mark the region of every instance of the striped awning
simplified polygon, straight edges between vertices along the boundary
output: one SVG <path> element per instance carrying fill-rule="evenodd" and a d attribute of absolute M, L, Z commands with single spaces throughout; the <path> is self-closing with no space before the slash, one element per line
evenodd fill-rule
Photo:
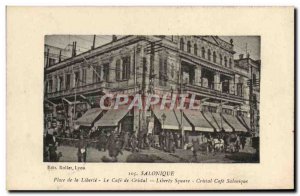
<path fill-rule="evenodd" d="M 213 116 L 215 120 L 218 124 L 222 131 L 222 129 L 224 129 L 226 133 L 227 132 L 233 132 L 233 130 L 229 124 L 225 121 L 219 113 L 212 113 L 212 117 Z"/>
<path fill-rule="evenodd" d="M 241 123 L 250 131 L 251 130 L 250 119 L 251 118 L 245 117 L 239 117 L 237 118 L 241 121 L 239 122 L 243 122 Z"/>
<path fill-rule="evenodd" d="M 100 119 L 100 120 L 96 121 L 94 126 L 99 127 L 114 127 L 118 126 L 119 123 L 125 116 L 129 111 L 126 106 L 125 108 L 112 109 L 108 110 Z"/>
<path fill-rule="evenodd" d="M 88 110 L 80 117 L 80 118 L 76 120 L 75 124 L 77 125 L 84 126 L 92 126 L 95 120 L 99 117 L 102 112 L 102 109 L 98 108 L 92 108 Z"/>
<path fill-rule="evenodd" d="M 152 111 L 161 124 L 162 129 L 179 130 L 180 130 L 181 120 L 181 111 L 177 110 L 171 110 L 167 109 L 161 110 L 159 109 L 161 108 L 155 107 Z M 192 130 L 192 127 L 185 118 L 182 113 L 182 125 L 184 130 Z M 162 117 L 163 115 L 165 116 L 165 120 L 164 121 Z"/>
<path fill-rule="evenodd" d="M 233 129 L 237 132 L 247 132 L 247 128 L 240 123 L 236 116 L 228 115 L 229 114 L 224 114 L 222 115 L 223 117 L 230 126 L 234 128 Z"/>
<path fill-rule="evenodd" d="M 233 130 L 230 126 L 222 117 L 219 113 L 216 113 L 204 112 L 204 115 L 206 118 L 215 129 L 218 132 L 222 130 L 222 129 L 226 132 L 233 132 Z"/>
<path fill-rule="evenodd" d="M 202 113 L 204 117 L 214 129 L 215 131 L 220 132 L 221 130 L 221 129 L 218 124 L 214 119 L 210 112 L 202 112 Z"/>
<path fill-rule="evenodd" d="M 213 132 L 214 132 L 214 129 L 205 118 L 202 113 L 198 110 L 184 110 L 184 114 L 187 119 L 193 126 L 195 131 Z"/>

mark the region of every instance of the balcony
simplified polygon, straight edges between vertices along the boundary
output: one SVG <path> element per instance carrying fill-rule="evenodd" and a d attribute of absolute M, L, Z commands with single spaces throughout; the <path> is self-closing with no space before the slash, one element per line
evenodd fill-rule
<path fill-rule="evenodd" d="M 75 94 L 75 92 L 78 94 L 87 94 L 96 92 L 109 90 L 110 91 L 118 91 L 122 90 L 133 89 L 134 87 L 134 81 L 132 80 L 122 80 L 124 81 L 111 82 L 107 82 L 103 81 L 86 85 L 78 86 L 75 88 L 48 93 L 46 93 L 46 97 L 49 99 L 53 98 L 66 97 L 71 96 Z"/>
<path fill-rule="evenodd" d="M 52 99 L 50 98 L 54 98 L 65 97 L 70 96 L 75 94 L 75 92 L 79 94 L 89 93 L 90 92 L 102 90 L 109 88 L 109 84 L 105 82 L 97 82 L 99 83 L 94 83 L 86 85 L 80 86 L 78 86 L 74 88 L 64 90 L 48 93 L 46 93 L 46 97 Z"/>
<path fill-rule="evenodd" d="M 184 91 L 187 92 L 187 91 L 195 93 L 198 93 L 204 96 L 206 96 L 212 98 L 220 99 L 224 101 L 228 101 L 237 103 L 241 103 L 241 105 L 244 101 L 244 99 L 242 96 L 238 96 L 233 94 L 223 93 L 222 92 L 217 90 L 204 87 L 193 84 L 186 84 L 184 87 Z"/>

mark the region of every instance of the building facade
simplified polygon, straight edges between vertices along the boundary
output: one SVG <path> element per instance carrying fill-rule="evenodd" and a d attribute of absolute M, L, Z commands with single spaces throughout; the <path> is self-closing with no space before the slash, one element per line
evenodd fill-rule
<path fill-rule="evenodd" d="M 234 60 L 234 41 L 227 42 L 216 36 L 141 36 L 129 35 L 119 39 L 113 38 L 111 42 L 91 50 L 57 62 L 45 67 L 45 96 L 44 101 L 45 127 L 55 120 L 60 126 L 72 129 L 80 119 L 86 118 L 91 121 L 90 127 L 94 126 L 132 131 L 136 133 L 150 131 L 158 135 L 160 129 L 169 129 L 181 131 L 199 132 L 203 131 L 213 132 L 224 131 L 253 131 L 255 127 L 259 127 L 258 122 L 252 127 L 250 118 L 251 111 L 255 111 L 255 118 L 259 119 L 259 84 L 250 89 L 249 80 L 253 77 L 260 79 L 260 62 L 252 60 L 249 56 Z M 124 94 L 133 96 L 138 93 L 145 95 L 150 94 L 156 94 L 162 96 L 167 93 L 176 94 L 186 93 L 189 98 L 194 95 L 201 110 L 194 114 L 195 111 L 173 111 L 142 111 L 137 109 L 121 112 L 105 111 L 101 118 L 93 117 L 87 117 L 87 111 L 99 107 L 100 98 L 108 93 L 113 94 Z M 47 56 L 44 62 L 50 62 Z M 254 99 L 258 101 L 254 105 Z M 179 119 L 176 123 L 173 119 Z"/>

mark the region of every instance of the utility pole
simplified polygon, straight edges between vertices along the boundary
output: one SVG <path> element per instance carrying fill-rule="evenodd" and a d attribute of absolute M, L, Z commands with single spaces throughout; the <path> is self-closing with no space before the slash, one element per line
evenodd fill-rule
<path fill-rule="evenodd" d="M 46 67 L 48 67 L 49 63 L 49 50 L 51 49 L 47 48 L 46 59 Z"/>
<path fill-rule="evenodd" d="M 253 65 L 249 64 L 249 60 L 250 56 L 251 55 L 247 54 L 247 62 L 248 68 L 250 65 L 250 71 L 249 88 L 249 98 L 250 114 L 250 128 L 253 134 L 254 130 L 254 123 L 253 106 L 253 73 L 252 66 Z"/>
<path fill-rule="evenodd" d="M 184 147 L 185 137 L 183 126 L 183 112 L 181 108 L 180 110 L 180 131 L 182 136 L 181 139 L 181 146 Z M 180 95 L 181 95 L 183 91 L 182 88 L 183 79 L 182 66 L 181 59 L 180 61 L 179 72 L 179 76 L 178 76 L 180 87 L 179 92 L 180 90 Z M 181 104 L 181 99 L 180 102 Z"/>
<path fill-rule="evenodd" d="M 92 50 L 96 47 L 95 46 L 96 34 L 95 36 L 94 34 L 93 39 L 93 44 L 91 48 Z"/>
<path fill-rule="evenodd" d="M 61 62 L 62 50 L 60 50 L 59 57 L 59 62 Z"/>

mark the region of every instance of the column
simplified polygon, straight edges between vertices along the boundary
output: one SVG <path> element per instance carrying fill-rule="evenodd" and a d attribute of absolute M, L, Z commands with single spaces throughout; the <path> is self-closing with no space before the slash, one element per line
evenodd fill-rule
<path fill-rule="evenodd" d="M 229 93 L 231 94 L 235 94 L 236 91 L 235 86 L 234 79 L 230 79 L 232 80 L 229 80 Z"/>
<path fill-rule="evenodd" d="M 199 66 L 198 65 L 195 69 L 195 85 L 201 86 L 201 67 Z"/>
<path fill-rule="evenodd" d="M 237 95 L 237 85 L 240 81 L 239 76 L 236 74 L 234 78 L 234 88 L 233 86 L 234 90 L 234 94 Z"/>
<path fill-rule="evenodd" d="M 215 90 L 219 90 L 220 91 L 221 90 L 220 77 L 220 73 L 219 72 L 215 72 L 214 79 L 214 88 Z"/>

